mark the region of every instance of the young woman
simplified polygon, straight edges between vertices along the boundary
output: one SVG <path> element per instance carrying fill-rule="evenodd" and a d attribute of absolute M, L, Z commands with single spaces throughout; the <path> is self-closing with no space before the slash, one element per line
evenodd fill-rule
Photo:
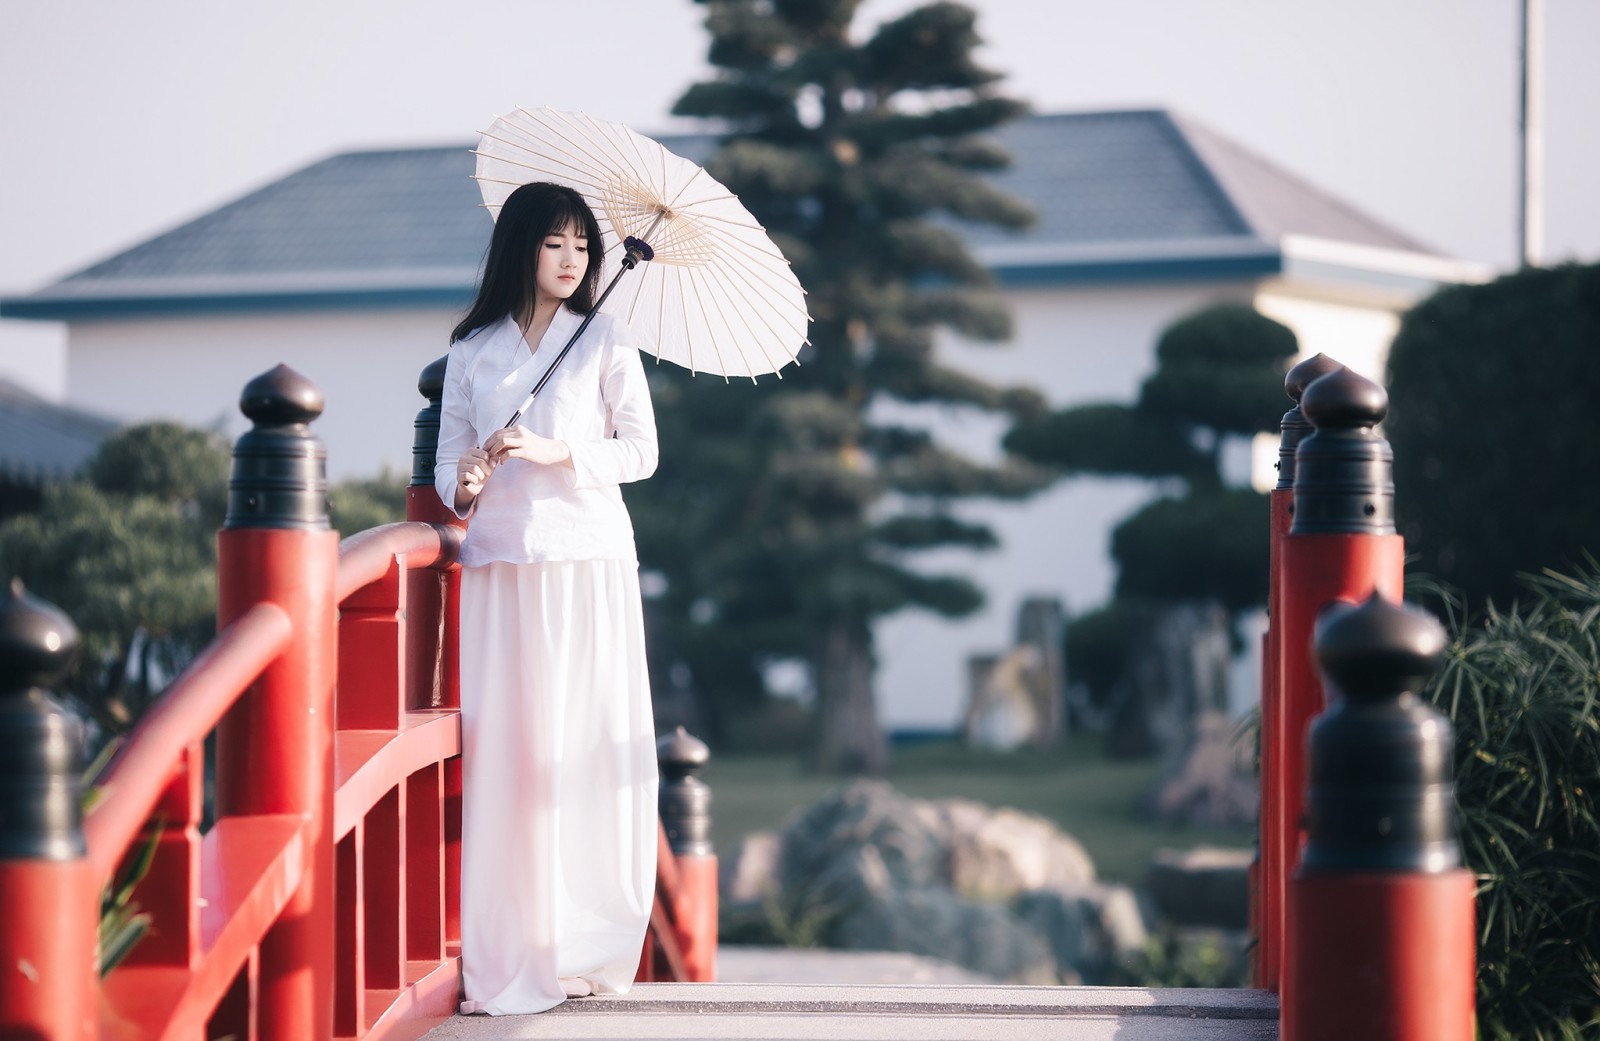
<path fill-rule="evenodd" d="M 464 1013 L 519 1014 L 545 1011 L 571 996 L 626 993 L 636 972 L 654 893 L 658 786 L 634 532 L 617 486 L 650 476 L 658 462 L 655 422 L 636 339 L 622 320 L 599 313 L 514 427 L 503 428 L 594 305 L 601 277 L 602 239 L 594 215 L 577 192 L 538 182 L 513 191 L 498 216 L 476 302 L 451 335 L 435 475 L 440 498 L 470 522 L 461 553 L 461 714 L 464 775 L 461 900 Z"/>

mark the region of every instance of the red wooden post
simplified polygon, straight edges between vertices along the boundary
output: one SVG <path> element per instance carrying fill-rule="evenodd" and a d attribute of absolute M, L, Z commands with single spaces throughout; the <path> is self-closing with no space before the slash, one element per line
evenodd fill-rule
<path fill-rule="evenodd" d="M 1404 545 L 1393 524 L 1392 451 L 1374 429 L 1387 412 L 1387 396 L 1382 387 L 1345 368 L 1313 380 L 1304 391 L 1300 408 L 1316 429 L 1296 447 L 1292 524 L 1282 543 L 1275 623 L 1278 627 L 1279 737 L 1277 836 L 1275 847 L 1280 878 L 1287 880 L 1298 863 L 1305 835 L 1306 737 L 1311 719 L 1325 707 L 1322 683 L 1312 655 L 1312 634 L 1318 614 L 1335 601 L 1359 602 L 1375 591 L 1396 602 L 1402 598 Z M 1283 1008 L 1293 1000 L 1286 967 L 1295 961 L 1299 943 L 1294 909 L 1285 902 L 1280 947 L 1280 975 Z"/>
<path fill-rule="evenodd" d="M 255 425 L 235 445 L 227 518 L 218 539 L 218 623 L 224 626 L 257 601 L 269 600 L 283 607 L 297 626 L 292 644 L 231 709 L 218 728 L 216 786 L 217 815 L 296 814 L 306 821 L 306 865 L 299 885 L 259 948 L 259 1041 L 314 1041 L 332 1036 L 334 960 L 334 874 L 332 766 L 336 651 L 335 604 L 338 536 L 329 526 L 326 510 L 325 450 L 307 426 L 324 409 L 321 392 L 305 378 L 282 365 L 245 385 L 240 408 Z"/>
<path fill-rule="evenodd" d="M 1296 448 L 1312 428 L 1298 407 L 1306 387 L 1317 378 L 1342 368 L 1340 364 L 1320 353 L 1292 367 L 1285 378 L 1285 393 L 1296 404 L 1283 415 L 1280 425 L 1279 478 L 1270 495 L 1268 629 L 1264 638 L 1259 740 L 1260 758 L 1260 795 L 1257 860 L 1252 866 L 1252 923 L 1257 941 L 1251 951 L 1255 985 L 1275 991 L 1279 988 L 1285 871 L 1281 859 L 1281 838 L 1285 828 L 1280 790 L 1281 692 L 1279 637 L 1282 627 L 1278 615 L 1283 595 L 1280 588 L 1282 545 L 1291 525 Z"/>
<path fill-rule="evenodd" d="M 420 957 L 442 957 L 448 945 L 459 944 L 461 797 L 460 758 L 408 780 L 405 807 L 408 848 L 406 886 L 408 945 Z M 445 569 L 409 570 L 406 576 L 406 660 L 407 704 L 410 709 L 459 708 L 459 564 Z M 406 520 L 448 526 L 464 534 L 467 525 L 441 502 L 435 490 L 434 475 L 446 356 L 427 365 L 419 375 L 418 390 L 427 401 L 414 421 L 413 469 L 407 492 Z"/>
<path fill-rule="evenodd" d="M 1284 1041 L 1469 1041 L 1474 1035 L 1475 932 L 1473 875 L 1461 867 L 1455 827 L 1450 723 L 1416 696 L 1439 662 L 1445 643 L 1444 631 L 1428 613 L 1387 602 L 1374 593 L 1362 606 L 1331 609 L 1317 625 L 1316 652 L 1336 698 L 1310 729 L 1309 842 L 1288 890 L 1297 939 L 1287 970 L 1282 1024 Z"/>
<path fill-rule="evenodd" d="M 34 1041 L 87 1041 L 98 1036 L 98 992 L 96 980 L 98 898 L 83 834 L 80 787 L 82 723 L 44 690 L 67 674 L 78 649 L 78 633 L 68 617 L 53 606 L 26 593 L 18 580 L 0 595 L 0 1037 Z"/>
<path fill-rule="evenodd" d="M 687 974 L 686 982 L 715 982 L 716 972 L 718 906 L 717 861 L 710 839 L 710 788 L 695 775 L 710 761 L 708 747 L 681 727 L 657 742 L 658 762 L 662 777 L 659 797 L 661 821 L 677 865 L 679 883 L 672 912 Z"/>
<path fill-rule="evenodd" d="M 418 570 L 407 573 L 410 624 L 407 633 L 408 704 L 412 708 L 459 708 L 459 566 L 454 564 L 446 571 Z M 418 413 L 414 426 L 413 470 L 407 493 L 406 520 L 446 525 L 464 532 L 466 524 L 441 502 L 435 490 L 434 471 L 446 357 L 441 357 L 423 369 L 417 387 L 429 403 Z"/>

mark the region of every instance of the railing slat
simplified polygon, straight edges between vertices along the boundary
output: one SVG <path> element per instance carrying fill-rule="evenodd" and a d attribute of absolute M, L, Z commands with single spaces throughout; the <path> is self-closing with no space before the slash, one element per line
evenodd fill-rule
<path fill-rule="evenodd" d="M 409 959 L 436 962 L 445 956 L 443 937 L 444 882 L 442 765 L 435 763 L 411 774 L 406 780 L 405 845 L 406 874 L 404 898 L 406 902 L 406 948 Z"/>
<path fill-rule="evenodd" d="M 131 900 L 162 925 L 146 934 L 127 955 L 126 964 L 192 966 L 201 953 L 202 941 L 200 924 L 202 852 L 199 828 L 203 811 L 204 746 L 197 742 L 185 748 L 171 782 L 157 801 L 149 829 L 156 843 L 148 872 L 136 887 Z M 138 858 L 151 838 L 147 834 L 128 851 L 126 861 Z"/>
<path fill-rule="evenodd" d="M 302 876 L 306 821 L 295 814 L 222 819 L 201 839 L 201 957 L 191 966 L 123 966 L 112 972 L 103 982 L 107 1021 L 103 1036 L 124 1037 L 131 1022 L 148 1028 L 153 1039 L 196 1037 L 229 990 L 260 940 L 276 920 Z"/>
<path fill-rule="evenodd" d="M 408 713 L 400 731 L 340 731 L 335 734 L 334 765 L 335 785 L 334 838 L 341 838 L 390 790 L 403 779 L 428 765 L 460 754 L 459 719 L 453 710 Z"/>
<path fill-rule="evenodd" d="M 101 885 L 110 878 L 112 871 L 144 827 L 187 747 L 199 742 L 212 730 L 246 686 L 288 645 L 294 627 L 286 612 L 276 604 L 263 601 L 241 614 L 202 651 L 140 721 L 101 784 L 99 801 L 86 817 L 85 830 L 94 875 Z"/>

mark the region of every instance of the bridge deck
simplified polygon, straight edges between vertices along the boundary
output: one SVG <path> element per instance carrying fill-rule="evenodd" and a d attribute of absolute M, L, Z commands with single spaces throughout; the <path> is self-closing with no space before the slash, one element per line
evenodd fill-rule
<path fill-rule="evenodd" d="M 493 1039 L 576 1039 L 646 1041 L 657 1039 L 738 1039 L 742 1041 L 1032 1041 L 1038 1039 L 1076 1041 L 1277 1041 L 1277 999 L 1263 991 L 969 985 L 720 984 L 647 984 L 636 986 L 626 998 L 580 998 L 542 1015 L 522 1017 L 456 1017 L 424 1034 L 425 1041 L 489 1041 Z"/>

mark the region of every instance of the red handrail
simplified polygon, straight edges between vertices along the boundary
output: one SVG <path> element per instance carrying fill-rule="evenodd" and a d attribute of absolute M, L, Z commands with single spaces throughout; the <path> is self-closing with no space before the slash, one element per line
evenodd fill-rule
<path fill-rule="evenodd" d="M 340 544 L 340 556 L 334 596 L 341 604 L 357 591 L 383 577 L 397 557 L 404 557 L 407 570 L 434 568 L 442 569 L 454 566 L 462 539 L 462 531 L 450 525 L 403 521 L 368 529 L 345 538 Z"/>
<path fill-rule="evenodd" d="M 242 609 L 188 667 L 121 749 L 103 784 L 104 796 L 85 822 L 91 870 L 97 889 L 142 841 L 156 812 L 157 861 L 133 898 L 156 916 L 156 929 L 104 983 L 105 1037 L 135 1022 L 148 1037 L 180 1036 L 212 1022 L 236 1024 L 247 1032 L 264 1010 L 252 980 L 260 948 L 316 861 L 316 834 L 337 845 L 337 975 L 342 985 L 334 994 L 335 1036 L 377 1038 L 417 1011 L 445 1014 L 454 1006 L 459 975 L 448 906 L 455 898 L 445 859 L 452 825 L 449 803 L 458 785 L 459 734 L 453 709 L 407 710 L 394 675 L 364 671 L 338 680 L 346 701 L 384 696 L 395 709 L 391 728 L 334 731 L 332 797 L 335 818 L 324 823 L 265 811 L 228 814 L 203 838 L 198 832 L 200 743 L 294 642 L 298 624 L 287 607 L 264 599 Z M 461 536 L 450 526 L 403 521 L 362 532 L 341 544 L 329 591 L 346 612 L 341 625 L 365 625 L 362 638 L 371 643 L 377 621 L 397 661 L 404 656 L 408 621 L 433 638 L 455 620 L 408 616 L 404 603 L 405 575 L 412 570 L 453 568 Z M 352 940 L 364 930 L 382 942 L 365 949 Z M 414 822 L 402 823 L 401 800 L 410 797 Z M 264 567 L 282 559 L 267 552 L 257 563 Z M 408 850 L 414 863 L 409 873 L 400 864 Z M 417 892 L 430 908 L 409 905 Z M 375 674 L 386 691 L 362 680 Z"/>

